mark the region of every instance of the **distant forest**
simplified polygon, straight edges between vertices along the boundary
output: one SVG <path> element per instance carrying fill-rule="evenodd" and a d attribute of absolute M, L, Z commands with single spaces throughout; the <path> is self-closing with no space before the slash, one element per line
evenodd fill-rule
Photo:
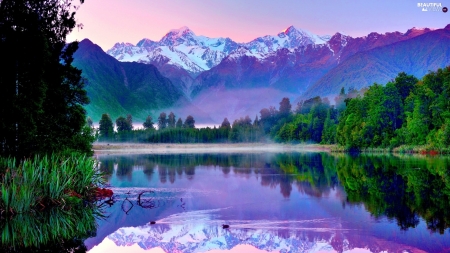
<path fill-rule="evenodd" d="M 346 90 L 342 88 L 339 95 L 335 97 L 333 105 L 328 98 L 315 97 L 298 102 L 294 109 L 288 98 L 283 98 L 278 108 L 272 107 L 260 109 L 260 115 L 253 120 L 247 115 L 230 123 L 226 117 L 219 127 L 196 129 L 194 116 L 189 116 L 184 120 L 175 116 L 172 112 L 167 115 L 162 111 L 155 123 L 149 115 L 143 125 L 144 129 L 132 130 L 132 116 L 116 118 L 116 133 L 112 120 L 108 114 L 103 114 L 99 123 L 98 136 L 99 141 L 123 142 L 170 143 L 228 143 L 277 141 L 275 142 L 337 144 L 347 151 L 375 148 L 391 149 L 402 146 L 426 146 L 432 149 L 445 150 L 450 143 L 450 66 L 435 72 L 430 72 L 420 80 L 403 72 L 385 85 L 376 84 L 358 91 L 351 88 Z M 88 123 L 92 126 L 92 120 L 88 119 Z"/>

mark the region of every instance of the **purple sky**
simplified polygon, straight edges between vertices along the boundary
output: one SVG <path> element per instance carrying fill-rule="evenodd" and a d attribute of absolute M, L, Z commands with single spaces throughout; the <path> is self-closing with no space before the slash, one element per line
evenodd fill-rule
<path fill-rule="evenodd" d="M 442 28 L 450 23 L 450 12 L 423 12 L 417 5 L 419 1 L 415 0 L 86 0 L 76 15 L 78 22 L 84 23 L 84 29 L 80 30 L 75 29 L 66 41 L 80 40 L 88 38 L 106 50 L 110 48 L 117 42 L 129 42 L 135 44 L 143 38 L 147 38 L 158 41 L 171 29 L 187 26 L 196 34 L 211 37 L 229 37 L 238 42 L 247 42 L 257 37 L 267 35 L 274 35 L 291 25 L 320 35 L 331 34 L 341 32 L 353 36 L 363 36 L 371 32 L 385 32 L 398 31 L 403 32 L 412 27 L 419 27 Z M 436 2 L 450 8 L 450 0 Z"/>

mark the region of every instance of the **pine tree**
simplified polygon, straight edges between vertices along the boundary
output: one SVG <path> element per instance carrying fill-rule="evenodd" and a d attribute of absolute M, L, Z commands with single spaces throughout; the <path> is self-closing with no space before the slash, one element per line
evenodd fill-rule
<path fill-rule="evenodd" d="M 131 128 L 129 124 L 128 120 L 121 116 L 116 119 L 116 124 L 117 132 L 119 133 L 127 131 L 131 131 Z"/>
<path fill-rule="evenodd" d="M 178 129 L 183 127 L 183 123 L 181 118 L 178 118 L 178 119 L 176 123 L 176 128 L 178 128 Z"/>
<path fill-rule="evenodd" d="M 175 128 L 176 124 L 176 117 L 173 112 L 169 112 L 171 113 L 169 114 L 167 124 L 168 122 L 168 128 Z"/>
<path fill-rule="evenodd" d="M 148 115 L 145 122 L 143 124 L 144 129 L 154 129 L 154 122 L 151 120 L 153 120 L 151 116 L 149 115 Z"/>
<path fill-rule="evenodd" d="M 195 128 L 195 122 L 194 118 L 191 115 L 187 116 L 187 117 L 184 123 L 184 127 L 187 128 Z"/>
<path fill-rule="evenodd" d="M 227 118 L 224 118 L 224 119 L 221 125 L 221 128 L 231 128 L 230 122 L 229 122 Z"/>
<path fill-rule="evenodd" d="M 284 118 L 285 117 L 289 116 L 291 111 L 291 106 L 289 98 L 285 97 L 284 97 L 280 103 L 279 112 L 280 117 Z"/>
<path fill-rule="evenodd" d="M 127 131 L 129 131 L 133 130 L 133 124 L 132 115 L 130 114 L 128 114 L 126 119 L 127 127 Z"/>
<path fill-rule="evenodd" d="M 101 121 L 100 119 L 99 126 L 99 130 L 100 138 L 101 140 L 105 140 L 113 138 L 114 134 L 114 129 L 113 123 L 109 115 L 107 114 L 102 114 Z"/>
<path fill-rule="evenodd" d="M 167 120 L 166 113 L 162 112 L 161 112 L 159 117 L 158 118 L 158 130 L 162 130 L 166 128 L 167 126 Z"/>

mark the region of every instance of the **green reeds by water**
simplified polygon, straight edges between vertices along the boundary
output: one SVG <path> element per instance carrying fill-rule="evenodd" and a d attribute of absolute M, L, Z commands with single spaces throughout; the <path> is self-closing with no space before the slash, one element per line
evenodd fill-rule
<path fill-rule="evenodd" d="M 45 212 L 40 212 L 33 214 L 17 214 L 11 219 L 7 219 L 0 221 L 1 242 L 0 245 L 2 252 L 85 252 L 84 240 L 96 233 L 96 218 L 102 218 L 99 208 L 95 207 L 87 208 L 79 205 L 69 210 L 64 210 L 60 208 L 53 208 Z"/>
<path fill-rule="evenodd" d="M 93 158 L 75 154 L 67 156 L 55 155 L 41 156 L 37 156 L 32 159 L 25 159 L 19 162 L 12 158 L 0 158 L 0 171 L 1 193 L 0 206 L 1 216 L 31 212 L 57 206 L 64 208 L 70 208 L 71 205 L 93 197 L 94 192 L 97 187 L 103 183 L 103 179 L 101 174 L 98 169 L 97 163 Z"/>

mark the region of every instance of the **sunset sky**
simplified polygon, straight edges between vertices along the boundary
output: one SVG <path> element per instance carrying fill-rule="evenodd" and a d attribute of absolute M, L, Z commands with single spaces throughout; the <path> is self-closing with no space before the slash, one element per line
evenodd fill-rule
<path fill-rule="evenodd" d="M 228 37 L 238 42 L 247 42 L 257 37 L 267 35 L 275 35 L 292 24 L 297 28 L 304 29 L 319 35 L 332 34 L 339 31 L 352 36 L 363 36 L 371 32 L 385 32 L 398 31 L 403 32 L 412 27 L 419 27 L 442 28 L 450 23 L 450 12 L 424 12 L 418 6 L 418 0 L 85 0 L 76 16 L 79 23 L 83 23 L 84 29 L 80 30 L 74 29 L 66 41 L 80 40 L 88 38 L 106 50 L 110 48 L 117 42 L 129 42 L 135 44 L 143 38 L 159 41 L 169 30 L 187 26 L 196 34 L 211 37 Z M 450 7 L 450 0 L 437 2 L 442 3 L 442 7 Z"/>

